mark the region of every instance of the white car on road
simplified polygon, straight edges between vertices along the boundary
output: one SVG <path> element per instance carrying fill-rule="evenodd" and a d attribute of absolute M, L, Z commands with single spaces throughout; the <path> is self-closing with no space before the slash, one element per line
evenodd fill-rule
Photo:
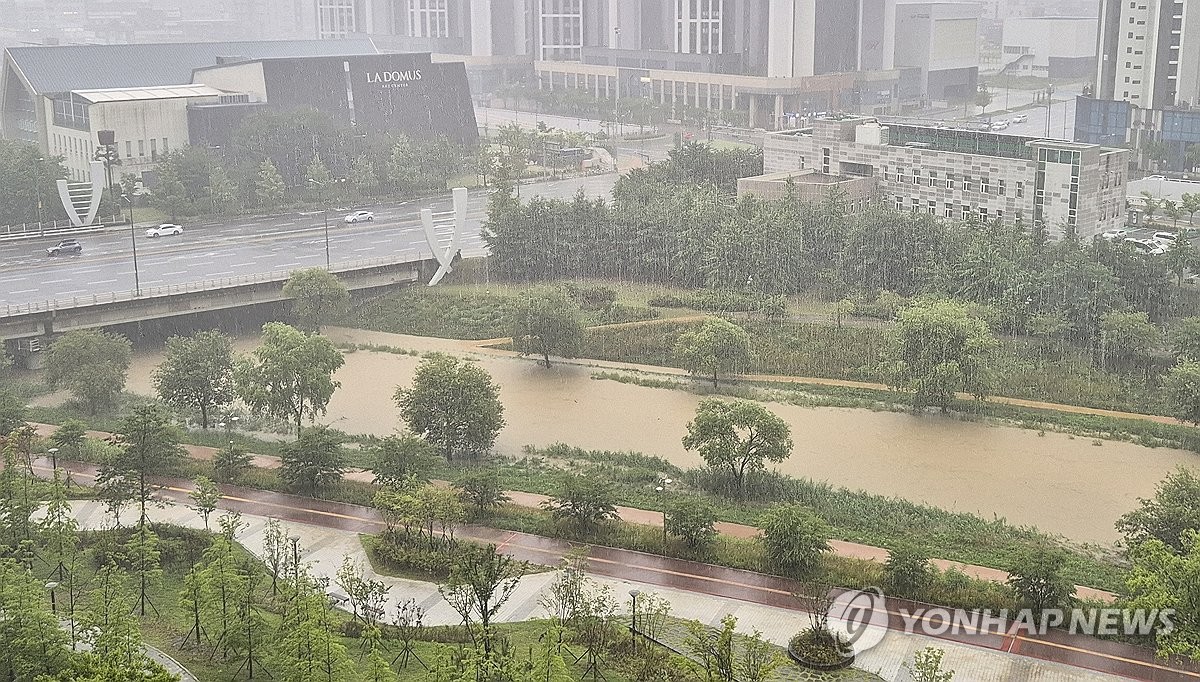
<path fill-rule="evenodd" d="M 374 214 L 369 211 L 357 211 L 346 216 L 344 220 L 347 223 L 356 223 L 364 221 L 371 222 L 374 220 Z"/>
<path fill-rule="evenodd" d="M 183 232 L 183 227 L 177 224 L 165 223 L 158 226 L 146 229 L 145 235 L 150 238 L 175 235 L 181 235 Z"/>
<path fill-rule="evenodd" d="M 1118 228 L 1105 231 L 1099 236 L 1106 241 L 1111 241 L 1125 238 L 1129 233 L 1127 230 Z"/>
<path fill-rule="evenodd" d="M 1152 255 L 1163 255 L 1168 251 L 1159 243 L 1151 239 L 1147 239 L 1125 238 L 1124 243 L 1128 244 L 1143 254 Z"/>
<path fill-rule="evenodd" d="M 1018 114 L 1011 119 L 1010 120 L 1011 123 L 1023 123 L 1029 120 L 1027 114 Z"/>
<path fill-rule="evenodd" d="M 1152 238 L 1152 240 L 1167 248 L 1174 246 L 1177 239 L 1177 233 L 1161 231 L 1155 233 Z"/>

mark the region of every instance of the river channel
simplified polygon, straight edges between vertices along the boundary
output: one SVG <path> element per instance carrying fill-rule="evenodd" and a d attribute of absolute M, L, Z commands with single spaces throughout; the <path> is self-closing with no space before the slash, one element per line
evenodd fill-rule
<path fill-rule="evenodd" d="M 1117 539 L 1114 520 L 1136 505 L 1137 498 L 1151 495 L 1157 482 L 1179 465 L 1200 466 L 1200 456 L 1187 451 L 1107 441 L 1095 446 L 1092 439 L 963 421 L 951 417 L 837 408 L 810 408 L 772 403 L 769 407 L 790 424 L 795 445 L 791 458 L 776 467 L 784 473 L 985 516 L 995 516 L 1081 541 L 1108 544 Z M 538 366 L 531 360 L 473 351 L 464 342 L 335 328 L 328 333 L 337 341 L 384 345 L 421 351 L 439 350 L 476 358 L 500 386 L 507 424 L 497 440 L 498 451 L 516 455 L 525 444 L 541 446 L 561 442 L 589 449 L 630 450 L 661 456 L 683 467 L 698 464 L 698 456 L 683 449 L 680 441 L 701 397 L 685 391 L 645 387 L 591 378 L 598 369 L 576 365 Z M 346 355 L 346 364 L 335 376 L 342 383 L 322 421 L 349 433 L 388 434 L 402 427 L 392 397 L 397 385 L 408 385 L 420 358 L 393 353 L 358 351 Z M 162 354 L 146 352 L 135 355 L 128 386 L 134 392 L 151 393 L 150 375 Z M 239 339 L 238 351 L 250 350 L 253 339 Z"/>

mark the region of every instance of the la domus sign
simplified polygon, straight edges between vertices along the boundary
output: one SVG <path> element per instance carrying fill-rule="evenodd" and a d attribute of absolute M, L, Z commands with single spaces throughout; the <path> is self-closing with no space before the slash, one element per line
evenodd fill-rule
<path fill-rule="evenodd" d="M 417 69 L 402 71 L 384 71 L 367 73 L 367 83 L 372 84 L 404 84 L 421 81 L 422 79 L 422 71 Z"/>

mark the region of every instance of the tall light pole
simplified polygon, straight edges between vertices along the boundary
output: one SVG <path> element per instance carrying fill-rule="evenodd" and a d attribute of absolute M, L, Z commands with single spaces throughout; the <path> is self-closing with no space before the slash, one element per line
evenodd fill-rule
<path fill-rule="evenodd" d="M 133 214 L 133 199 L 127 194 L 122 194 L 122 199 L 128 203 L 129 209 L 129 219 L 135 282 L 135 291 L 137 296 L 140 296 L 140 281 L 136 247 L 136 232 Z"/>
<path fill-rule="evenodd" d="M 326 266 L 327 271 L 330 270 L 330 253 L 329 234 L 328 207 L 325 201 L 324 188 L 327 183 L 321 182 L 311 178 L 307 181 L 316 185 L 320 188 L 319 201 L 323 207 Z"/>
<path fill-rule="evenodd" d="M 636 652 L 636 639 L 637 635 L 636 622 L 637 614 L 636 601 L 641 592 L 637 589 L 632 589 L 628 592 L 632 599 L 631 616 L 631 646 Z"/>

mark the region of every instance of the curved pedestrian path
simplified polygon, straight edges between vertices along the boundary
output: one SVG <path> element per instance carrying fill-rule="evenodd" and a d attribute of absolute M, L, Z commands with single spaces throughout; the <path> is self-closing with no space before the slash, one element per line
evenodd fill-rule
<path fill-rule="evenodd" d="M 1186 662 L 1157 660 L 1152 652 L 1135 646 L 1055 632 L 1049 635 L 970 633 L 933 637 L 903 634 L 902 616 L 889 602 L 886 632 L 880 644 L 859 655 L 857 666 L 897 680 L 904 664 L 919 649 L 929 645 L 946 650 L 946 664 L 957 671 L 955 680 L 1053 682 L 1131 679 L 1159 682 L 1200 682 L 1200 669 Z M 622 596 L 632 588 L 657 593 L 672 603 L 672 615 L 715 625 L 726 612 L 737 616 L 744 633 L 756 628 L 780 645 L 808 624 L 807 614 L 792 596 L 801 585 L 781 577 L 593 545 L 587 551 L 587 572 Z M 265 521 L 273 517 L 288 524 L 288 534 L 301 536 L 302 558 L 319 574 L 333 576 L 345 555 L 367 563 L 357 533 L 377 533 L 385 526 L 373 508 L 224 485 L 220 508 L 241 513 L 250 524 L 239 537 L 249 550 L 259 555 Z M 524 533 L 464 525 L 455 536 L 497 546 L 498 550 L 519 559 L 553 567 L 580 547 L 568 542 Z M 410 597 L 427 609 L 426 624 L 458 623 L 458 618 L 430 583 L 392 578 L 379 578 L 391 587 L 388 608 Z M 540 573 L 525 577 L 511 600 L 499 614 L 499 621 L 519 621 L 545 616 L 538 601 L 553 579 L 553 573 Z M 158 477 L 159 496 L 176 504 L 151 510 L 156 521 L 201 528 L 204 522 L 187 505 L 191 482 Z M 107 522 L 103 502 L 90 500 L 73 503 L 82 527 L 98 527 Z M 90 465 L 60 462 L 78 481 L 93 478 L 97 469 Z M 38 458 L 34 470 L 43 475 L 50 473 L 51 462 Z"/>

